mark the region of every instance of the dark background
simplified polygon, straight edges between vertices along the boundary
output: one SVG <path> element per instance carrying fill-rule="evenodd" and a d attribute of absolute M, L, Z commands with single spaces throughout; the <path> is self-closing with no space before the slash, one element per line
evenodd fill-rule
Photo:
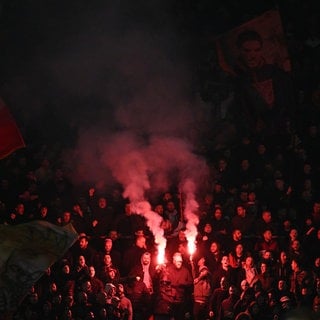
<path fill-rule="evenodd" d="M 249 0 L 241 1 L 179 0 L 122 1 L 46 0 L 1 0 L 0 5 L 0 92 L 13 114 L 27 141 L 34 141 L 40 137 L 49 141 L 53 140 L 75 141 L 78 129 L 105 119 L 104 126 L 109 126 L 112 131 L 124 127 L 123 123 L 115 120 L 115 109 L 125 101 L 130 100 L 142 87 L 143 79 L 157 78 L 164 68 L 162 79 L 175 77 L 176 74 L 185 79 L 184 71 L 170 71 L 170 63 L 175 69 L 177 65 L 188 72 L 184 90 L 192 95 L 200 94 L 205 102 L 213 98 L 202 90 L 203 81 L 203 61 L 208 57 L 208 50 L 206 46 L 208 39 L 224 32 L 270 9 L 278 7 L 283 18 L 284 28 L 295 27 L 297 37 L 302 32 L 307 13 L 316 5 L 316 1 L 257 1 Z M 123 69 L 131 70 L 129 76 Z"/>

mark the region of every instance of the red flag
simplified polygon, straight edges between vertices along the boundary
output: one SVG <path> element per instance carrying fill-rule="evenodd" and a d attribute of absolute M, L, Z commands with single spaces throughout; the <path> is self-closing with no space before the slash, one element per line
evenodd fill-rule
<path fill-rule="evenodd" d="M 17 126 L 16 123 L 2 99 L 0 97 L 0 159 L 2 159 L 9 155 L 18 149 L 25 147 L 25 143 Z"/>

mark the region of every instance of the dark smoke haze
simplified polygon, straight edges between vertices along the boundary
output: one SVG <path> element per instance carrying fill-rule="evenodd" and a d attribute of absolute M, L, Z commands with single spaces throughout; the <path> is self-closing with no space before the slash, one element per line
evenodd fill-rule
<path fill-rule="evenodd" d="M 39 1 L 40 21 L 44 27 L 43 36 L 25 58 L 25 64 L 14 65 L 13 71 L 2 89 L 3 94 L 19 116 L 19 121 L 27 127 L 36 127 L 40 135 L 68 140 L 69 129 L 77 128 L 76 147 L 65 153 L 65 160 L 74 172 L 74 182 L 102 183 L 109 185 L 115 182 L 121 183 L 128 197 L 142 199 L 145 192 L 152 190 L 165 190 L 173 183 L 179 185 L 183 179 L 191 178 L 198 183 L 206 172 L 206 163 L 194 154 L 194 143 L 197 139 L 195 124 L 204 107 L 195 93 L 193 74 L 194 63 L 192 58 L 190 40 L 178 27 L 172 1 L 153 0 L 149 1 L 127 1 L 107 2 L 99 1 L 94 5 L 84 1 L 48 9 Z"/>

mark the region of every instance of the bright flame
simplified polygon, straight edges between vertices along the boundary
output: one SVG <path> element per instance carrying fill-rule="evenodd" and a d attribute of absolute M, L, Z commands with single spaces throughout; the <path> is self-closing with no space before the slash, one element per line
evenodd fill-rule
<path fill-rule="evenodd" d="M 186 180 L 183 186 L 183 190 L 186 196 L 185 202 L 184 216 L 187 221 L 185 234 L 188 242 L 188 250 L 191 257 L 195 253 L 196 249 L 196 237 L 198 232 L 197 227 L 199 222 L 199 218 L 197 214 L 198 208 L 199 207 L 198 203 L 195 199 L 195 184 L 190 180 Z"/>
<path fill-rule="evenodd" d="M 157 263 L 159 265 L 161 265 L 165 263 L 165 248 L 164 246 L 159 244 L 158 247 Z"/>
<path fill-rule="evenodd" d="M 195 253 L 196 249 L 195 239 L 191 239 L 191 236 L 188 240 L 187 238 L 188 242 L 188 251 L 191 257 L 194 253 Z"/>

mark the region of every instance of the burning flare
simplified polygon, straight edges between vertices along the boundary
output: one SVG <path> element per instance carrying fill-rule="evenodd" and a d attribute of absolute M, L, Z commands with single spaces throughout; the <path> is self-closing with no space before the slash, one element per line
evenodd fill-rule
<path fill-rule="evenodd" d="M 185 233 L 188 243 L 188 250 L 191 257 L 195 253 L 196 249 L 196 239 L 198 231 L 197 230 L 197 226 L 199 223 L 199 218 L 197 214 L 199 206 L 198 202 L 195 199 L 195 186 L 194 182 L 188 179 L 184 183 L 182 189 L 185 195 L 185 200 L 184 217 L 186 221 L 186 229 Z"/>

